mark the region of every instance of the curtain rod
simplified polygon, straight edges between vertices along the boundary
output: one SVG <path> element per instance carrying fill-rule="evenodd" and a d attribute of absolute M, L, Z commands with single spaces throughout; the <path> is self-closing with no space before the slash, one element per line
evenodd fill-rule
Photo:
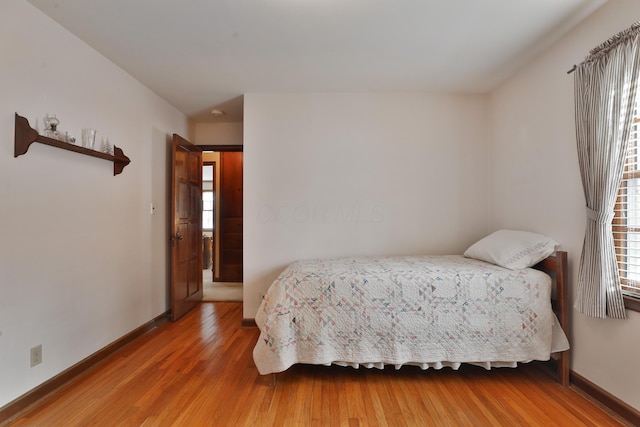
<path fill-rule="evenodd" d="M 618 44 L 627 40 L 631 37 L 637 36 L 640 31 L 640 21 L 637 21 L 628 28 L 611 37 L 607 40 L 599 45 L 595 48 L 590 51 L 589 54 L 583 63 L 591 61 L 595 56 L 600 55 L 617 46 Z M 574 64 L 571 69 L 567 71 L 567 74 L 571 74 L 577 69 L 577 65 Z"/>

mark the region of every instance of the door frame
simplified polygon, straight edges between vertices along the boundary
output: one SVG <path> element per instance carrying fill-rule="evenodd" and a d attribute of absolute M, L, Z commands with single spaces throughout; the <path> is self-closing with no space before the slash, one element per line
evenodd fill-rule
<path fill-rule="evenodd" d="M 244 145 L 218 145 L 202 144 L 198 144 L 197 147 L 199 147 L 203 152 L 207 151 L 216 152 L 244 152 Z M 223 248 L 218 248 L 221 253 Z M 216 235 L 216 241 L 220 237 Z M 217 206 L 216 208 L 218 209 L 221 207 Z M 243 171 L 244 173 L 244 166 Z M 215 265 L 215 258 L 214 263 Z M 243 264 L 244 267 L 244 261 Z"/>
<path fill-rule="evenodd" d="M 198 144 L 197 146 L 202 149 L 202 151 L 225 152 L 243 152 L 244 145 L 202 145 Z"/>

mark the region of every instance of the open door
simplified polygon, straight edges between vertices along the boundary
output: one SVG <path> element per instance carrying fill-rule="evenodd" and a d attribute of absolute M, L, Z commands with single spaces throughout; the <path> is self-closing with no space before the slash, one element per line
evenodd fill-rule
<path fill-rule="evenodd" d="M 171 317 L 173 321 L 177 320 L 201 301 L 203 293 L 202 288 L 202 155 L 200 148 L 190 143 L 178 135 L 174 134 L 173 139 L 172 170 L 171 232 Z"/>

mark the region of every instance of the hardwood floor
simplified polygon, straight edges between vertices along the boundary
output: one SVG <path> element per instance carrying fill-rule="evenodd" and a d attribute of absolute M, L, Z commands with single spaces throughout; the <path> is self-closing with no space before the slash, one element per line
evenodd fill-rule
<path fill-rule="evenodd" d="M 532 365 L 488 371 L 466 365 L 456 372 L 450 369 L 420 371 L 416 368 L 374 370 L 333 367 L 296 366 L 276 376 L 276 386 L 272 384 L 273 376 L 259 376 L 252 361 L 252 350 L 258 336 L 257 329 L 241 329 L 241 303 L 203 303 L 176 323 L 166 323 L 116 353 L 9 424 L 13 426 L 386 426 L 612 426 L 626 425 L 572 388 L 562 388 L 553 378 Z"/>

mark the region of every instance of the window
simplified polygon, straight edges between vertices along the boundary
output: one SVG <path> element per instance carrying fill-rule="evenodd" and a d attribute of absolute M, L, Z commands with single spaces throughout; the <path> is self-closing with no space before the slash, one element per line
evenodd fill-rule
<path fill-rule="evenodd" d="M 202 226 L 203 230 L 213 230 L 214 222 L 214 205 L 215 203 L 213 183 L 213 165 L 205 164 L 203 167 L 202 198 L 203 202 L 202 207 L 202 219 L 203 223 Z"/>
<path fill-rule="evenodd" d="M 631 130 L 623 177 L 618 193 L 615 209 L 615 214 L 613 222 L 613 234 L 622 290 L 625 295 L 640 298 L 640 137 L 640 111 L 637 104 L 634 110 L 633 126 Z"/>

